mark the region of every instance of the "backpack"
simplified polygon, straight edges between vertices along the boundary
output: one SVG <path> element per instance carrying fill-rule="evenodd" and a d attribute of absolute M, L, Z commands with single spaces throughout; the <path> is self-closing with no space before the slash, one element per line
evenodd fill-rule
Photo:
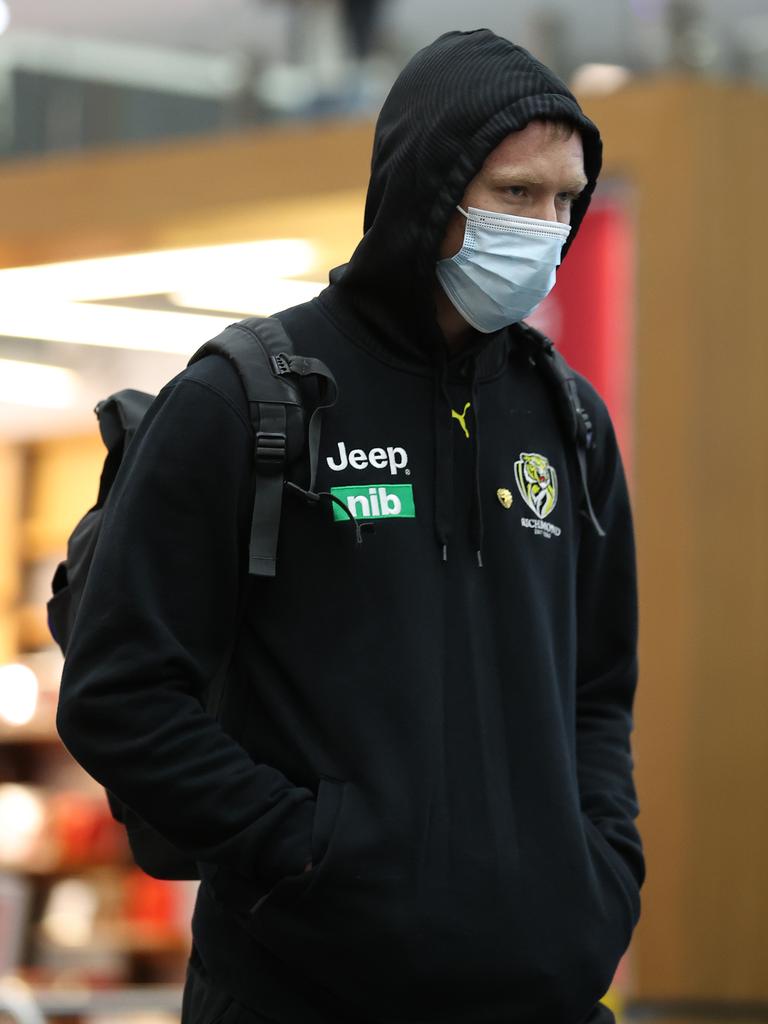
<path fill-rule="evenodd" d="M 321 498 L 314 491 L 320 441 L 322 411 L 335 403 L 338 391 L 333 373 L 318 359 L 295 356 L 291 340 L 277 318 L 249 318 L 230 325 L 219 335 L 201 346 L 188 361 L 188 366 L 212 353 L 227 357 L 238 372 L 246 394 L 255 437 L 254 462 L 257 479 L 249 542 L 249 575 L 275 577 L 276 556 L 283 492 L 287 485 L 313 504 Z M 65 656 L 101 527 L 103 513 L 125 453 L 155 396 L 127 388 L 100 401 L 94 409 L 107 451 L 95 504 L 78 522 L 68 540 L 66 558 L 58 565 L 52 580 L 52 594 L 47 603 L 48 627 Z M 125 826 L 134 860 L 147 874 L 164 879 L 199 879 L 198 864 L 183 854 L 109 790 L 105 792 L 113 818 Z M 309 455 L 310 477 L 308 490 L 286 480 L 286 467 L 296 461 L 306 446 Z M 318 401 L 306 424 L 304 404 L 296 378 L 318 378 Z M 228 668 L 225 664 L 209 686 L 204 706 L 216 718 Z"/>
<path fill-rule="evenodd" d="M 275 577 L 277 541 L 284 488 L 289 488 L 314 505 L 323 495 L 338 504 L 353 523 L 358 544 L 362 539 L 359 524 L 345 504 L 331 494 L 315 494 L 322 411 L 336 403 L 338 389 L 332 373 L 320 360 L 294 355 L 291 340 L 277 318 L 250 318 L 229 325 L 220 335 L 201 346 L 189 360 L 188 365 L 212 353 L 227 356 L 239 374 L 246 393 L 256 441 L 254 455 L 257 480 L 249 544 L 249 575 Z M 144 415 L 156 396 L 126 388 L 97 403 L 95 410 L 107 452 L 100 479 L 97 501 L 76 525 L 69 538 L 66 557 L 57 567 L 52 582 L 52 595 L 47 604 L 49 630 L 65 656 L 101 526 L 104 509 L 123 458 Z M 549 339 L 527 324 L 519 323 L 520 337 L 532 363 L 538 366 L 551 388 L 564 429 L 575 445 L 586 508 L 585 512 L 599 536 L 605 536 L 592 507 L 587 484 L 587 453 L 594 445 L 592 425 L 579 399 L 574 373 Z M 186 856 L 110 791 L 105 790 L 112 816 L 126 828 L 133 859 L 147 874 L 160 879 L 200 879 L 198 864 Z M 319 386 L 318 401 L 306 425 L 302 398 L 295 377 L 317 377 Z M 309 486 L 307 490 L 286 479 L 286 467 L 297 459 L 306 445 L 309 457 Z M 216 718 L 223 694 L 228 667 L 226 663 L 210 684 L 205 703 L 207 712 Z"/>

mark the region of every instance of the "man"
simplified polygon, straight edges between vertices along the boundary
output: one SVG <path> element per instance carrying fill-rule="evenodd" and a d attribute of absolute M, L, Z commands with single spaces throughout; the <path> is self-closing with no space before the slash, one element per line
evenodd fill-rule
<path fill-rule="evenodd" d="M 601 138 L 564 85 L 526 51 L 486 30 L 444 35 L 413 58 L 390 91 L 377 124 L 363 241 L 318 299 L 278 314 L 300 353 L 321 358 L 335 373 L 341 397 L 325 421 L 317 489 L 337 499 L 312 505 L 285 494 L 276 579 L 247 578 L 253 435 L 240 381 L 222 357 L 203 358 L 167 384 L 144 420 L 118 478 L 65 666 L 58 717 L 60 736 L 84 767 L 201 866 L 182 1019 L 184 1024 L 390 1022 L 402 1024 L 593 1024 L 614 1019 L 600 1002 L 638 919 L 644 870 L 629 742 L 636 677 L 636 613 L 633 538 L 626 487 L 609 417 L 597 394 L 580 378 L 578 390 L 596 431 L 586 486 L 521 320 L 546 293 L 588 206 L 600 168 Z M 205 713 L 197 697 L 233 647 L 220 724 Z M 339 502 L 368 525 L 361 545 Z M 604 537 L 582 513 L 588 492 Z"/>

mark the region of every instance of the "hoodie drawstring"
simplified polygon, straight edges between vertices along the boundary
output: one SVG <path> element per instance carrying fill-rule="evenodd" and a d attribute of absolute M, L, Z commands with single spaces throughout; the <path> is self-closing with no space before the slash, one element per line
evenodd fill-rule
<path fill-rule="evenodd" d="M 301 497 L 310 505 L 317 505 L 321 498 L 325 498 L 340 508 L 354 526 L 356 543 L 360 545 L 363 541 L 361 526 L 357 518 L 352 512 L 346 503 L 330 492 L 324 491 L 317 492 L 299 487 L 298 485 L 290 481 L 285 481 L 285 488 Z"/>
<path fill-rule="evenodd" d="M 441 550 L 442 561 L 446 563 L 448 556 L 448 544 L 451 536 L 453 523 L 453 436 L 451 419 L 446 413 L 451 407 L 447 386 L 447 353 L 441 352 L 438 356 L 439 362 L 434 378 L 434 403 L 433 410 L 434 418 L 435 484 L 435 530 Z"/>
<path fill-rule="evenodd" d="M 483 568 L 482 550 L 484 535 L 484 523 L 482 511 L 482 500 L 480 480 L 480 427 L 479 404 L 477 381 L 477 361 L 473 358 L 472 363 L 470 383 L 470 400 L 473 417 L 474 481 L 474 490 L 472 516 L 473 536 L 478 567 Z"/>
<path fill-rule="evenodd" d="M 435 530 L 443 562 L 448 561 L 448 548 L 453 532 L 454 508 L 454 455 L 453 448 L 454 428 L 451 415 L 452 403 L 448 388 L 448 370 L 447 353 L 440 352 L 434 378 L 435 519 Z M 483 567 L 482 552 L 484 532 L 480 483 L 480 450 L 477 375 L 477 361 L 473 358 L 471 364 L 470 389 L 470 406 L 473 412 L 471 433 L 474 459 L 471 534 L 478 566 Z"/>

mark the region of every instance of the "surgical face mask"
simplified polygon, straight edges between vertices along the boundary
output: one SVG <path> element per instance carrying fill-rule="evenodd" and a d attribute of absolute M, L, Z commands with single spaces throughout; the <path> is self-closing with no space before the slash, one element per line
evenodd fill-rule
<path fill-rule="evenodd" d="M 465 320 L 479 331 L 489 333 L 523 319 L 532 313 L 554 286 L 562 248 L 570 232 L 570 226 L 554 222 L 487 211 L 469 207 L 468 212 L 456 207 L 467 219 L 462 249 L 454 256 L 437 261 L 436 271 L 438 279 L 448 297 Z"/>

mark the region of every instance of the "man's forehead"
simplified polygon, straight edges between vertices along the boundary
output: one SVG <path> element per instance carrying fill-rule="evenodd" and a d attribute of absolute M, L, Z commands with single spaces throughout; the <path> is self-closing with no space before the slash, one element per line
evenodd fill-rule
<path fill-rule="evenodd" d="M 536 170 L 540 176 L 550 171 L 562 171 L 567 168 L 570 173 L 576 175 L 584 186 L 587 182 L 584 170 L 584 150 L 580 132 L 575 128 L 569 134 L 559 123 L 531 122 L 522 129 L 509 134 L 489 153 L 482 168 L 490 172 L 518 172 Z"/>

